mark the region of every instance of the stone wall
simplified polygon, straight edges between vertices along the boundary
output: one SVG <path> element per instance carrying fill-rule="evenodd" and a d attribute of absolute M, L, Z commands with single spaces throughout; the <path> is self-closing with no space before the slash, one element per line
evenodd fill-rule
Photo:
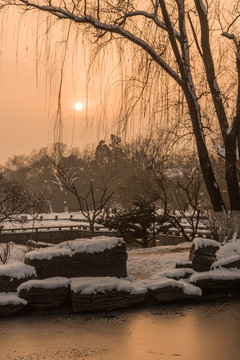
<path fill-rule="evenodd" d="M 14 232 L 10 233 L 0 233 L 0 243 L 11 242 L 15 242 L 13 243 L 18 244 L 25 245 L 29 239 L 38 242 L 48 242 L 54 244 L 58 244 L 64 241 L 73 240 L 80 238 L 90 238 L 93 236 L 116 236 L 116 233 L 108 231 L 97 231 L 93 234 L 87 230 L 53 230 L 49 231 L 39 231 L 15 233 Z"/>

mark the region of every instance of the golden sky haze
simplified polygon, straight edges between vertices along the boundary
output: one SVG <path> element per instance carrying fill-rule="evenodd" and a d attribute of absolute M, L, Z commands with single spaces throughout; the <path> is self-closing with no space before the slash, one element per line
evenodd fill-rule
<path fill-rule="evenodd" d="M 57 101 L 61 64 L 61 52 L 57 59 L 51 57 L 48 62 L 44 60 L 46 50 L 42 35 L 45 29 L 44 24 L 37 34 L 36 27 L 37 15 L 27 14 L 22 17 L 18 26 L 19 16 L 18 9 L 12 9 L 1 18 L 3 30 L 0 41 L 1 51 L 0 95 L 1 123 L 1 132 L 2 138 L 0 156 L 0 164 L 4 163 L 7 159 L 15 154 L 28 154 L 34 149 L 49 145 L 54 142 L 54 120 L 57 109 Z M 87 48 L 79 42 L 75 51 L 75 60 L 73 60 L 71 51 L 69 51 L 64 68 L 62 99 L 63 131 L 63 142 L 70 146 L 78 146 L 83 149 L 87 145 L 91 145 L 107 135 L 109 130 L 108 122 L 114 111 L 115 99 L 118 95 L 118 90 L 106 95 L 102 81 L 95 76 L 94 83 L 88 83 L 88 97 L 86 93 L 88 54 Z M 105 121 L 102 117 L 102 108 L 106 100 L 108 104 L 108 109 L 105 114 Z M 75 102 L 81 102 L 84 109 L 80 112 L 75 110 Z M 108 76 L 115 76 L 110 64 L 109 71 L 104 81 L 108 82 Z M 59 42 L 60 37 L 53 40 Z M 13 26 L 12 18 L 16 20 Z M 61 27 L 58 32 L 61 34 Z M 40 60 L 36 61 L 37 56 Z M 35 42 L 38 37 L 38 43 Z M 52 33 L 49 38 L 51 40 Z"/>

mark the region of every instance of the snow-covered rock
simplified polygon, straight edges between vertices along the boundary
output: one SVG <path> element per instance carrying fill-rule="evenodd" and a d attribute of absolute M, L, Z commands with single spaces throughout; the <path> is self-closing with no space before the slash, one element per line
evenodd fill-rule
<path fill-rule="evenodd" d="M 217 241 L 209 239 L 197 238 L 193 240 L 193 243 L 190 252 L 189 260 L 192 262 L 192 268 L 196 271 L 208 271 L 216 260 L 216 252 L 220 249 L 220 245 Z"/>
<path fill-rule="evenodd" d="M 54 307 L 58 307 L 63 304 L 66 300 L 68 296 L 69 292 L 68 288 L 70 283 L 70 279 L 58 277 L 54 277 L 49 279 L 39 280 L 31 280 L 24 283 L 19 286 L 17 290 L 20 298 L 27 300 L 29 306 L 38 309 L 44 309 Z"/>
<path fill-rule="evenodd" d="M 202 293 L 201 289 L 198 287 L 183 281 L 179 281 L 163 277 L 161 277 L 158 279 L 156 278 L 152 280 L 146 280 L 145 283 L 150 295 L 152 296 L 160 302 L 165 302 L 181 300 L 192 298 L 201 297 Z"/>
<path fill-rule="evenodd" d="M 0 292 L 14 292 L 18 289 L 17 288 L 21 283 L 34 277 L 36 273 L 36 271 L 34 267 L 20 262 L 15 262 L 13 263 L 2 265 L 0 265 Z"/>
<path fill-rule="evenodd" d="M 223 267 L 224 268 L 231 269 L 233 268 L 240 269 L 240 255 L 235 255 L 226 258 L 222 258 L 222 259 L 217 261 L 212 264 L 212 269 L 215 269 Z"/>
<path fill-rule="evenodd" d="M 216 297 L 220 295 L 221 296 L 225 295 L 226 296 L 240 294 L 240 272 L 231 271 L 222 269 L 217 269 L 213 270 L 195 274 L 190 277 L 190 282 L 194 285 L 198 286 L 202 289 L 203 295 L 213 295 Z"/>
<path fill-rule="evenodd" d="M 195 245 L 195 250 L 197 250 L 208 247 L 211 247 L 219 249 L 220 247 L 220 246 L 219 242 L 216 241 L 211 239 L 201 238 L 195 238 L 193 241 L 194 247 Z"/>
<path fill-rule="evenodd" d="M 46 278 L 59 276 L 71 278 L 74 277 L 93 276 L 108 276 L 125 277 L 127 276 L 126 263 L 127 260 L 126 245 L 121 239 L 102 236 L 89 239 L 78 239 L 73 241 L 65 242 L 49 248 L 33 251 L 26 254 L 25 263 L 35 267 L 38 277 L 42 279 Z"/>
<path fill-rule="evenodd" d="M 93 311 L 111 310 L 129 307 L 137 303 L 143 302 L 147 296 L 147 288 L 143 285 L 114 277 L 93 278 L 87 277 L 85 278 L 74 278 L 71 282 L 71 294 L 73 310 L 76 312 Z"/>
<path fill-rule="evenodd" d="M 17 293 L 13 292 L 0 292 L 0 316 L 9 316 L 21 310 L 27 305 L 27 301 L 19 297 Z"/>
<path fill-rule="evenodd" d="M 114 249 L 115 247 L 122 246 L 123 241 L 119 238 L 115 238 L 103 236 L 95 237 L 90 239 L 88 238 L 77 239 L 72 241 L 66 241 L 59 244 L 46 249 L 42 249 L 31 251 L 26 254 L 25 259 L 34 260 L 32 259 L 42 260 L 44 259 L 49 260 L 55 257 L 69 255 L 67 256 L 72 256 L 78 253 L 83 253 L 92 254 Z"/>
<path fill-rule="evenodd" d="M 67 288 L 69 288 L 68 287 L 70 283 L 70 279 L 61 277 L 53 277 L 51 278 L 50 278 L 42 280 L 34 279 L 36 280 L 30 280 L 21 284 L 17 289 L 18 293 L 23 290 L 29 291 L 34 288 L 49 289 L 55 289 L 60 287 Z"/>
<path fill-rule="evenodd" d="M 100 292 L 102 293 L 113 290 L 127 292 L 133 294 L 141 294 L 146 293 L 146 288 L 143 284 L 141 287 L 141 282 L 134 284 L 136 283 L 123 279 L 119 279 L 115 277 L 111 277 L 87 277 L 73 278 L 71 281 L 71 289 L 74 293 L 79 292 L 82 294 L 95 294 Z"/>
<path fill-rule="evenodd" d="M 175 268 L 177 269 L 167 270 L 166 270 L 158 272 L 151 277 L 151 279 L 157 279 L 161 277 L 165 277 L 177 280 L 182 278 L 183 279 L 187 278 L 194 273 L 194 270 L 190 268 Z"/>
<path fill-rule="evenodd" d="M 216 255 L 218 260 L 225 258 L 231 257 L 236 255 L 240 255 L 240 239 L 235 239 L 237 240 L 232 240 L 227 242 L 221 246 Z"/>
<path fill-rule="evenodd" d="M 3 265 L 0 265 L 0 276 L 7 276 L 11 278 L 12 279 L 25 279 L 33 276 L 36 275 L 36 271 L 34 267 L 32 266 L 27 265 L 21 262 L 16 262 L 12 263 Z"/>

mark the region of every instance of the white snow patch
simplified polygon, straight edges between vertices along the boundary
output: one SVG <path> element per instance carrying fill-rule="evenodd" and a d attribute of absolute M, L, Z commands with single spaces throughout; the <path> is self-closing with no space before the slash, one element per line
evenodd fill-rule
<path fill-rule="evenodd" d="M 217 247 L 220 248 L 220 246 L 219 242 L 218 242 L 214 240 L 202 238 L 197 238 L 193 240 L 194 246 L 195 244 L 195 249 L 198 250 L 200 248 L 207 246 Z"/>
<path fill-rule="evenodd" d="M 64 242 L 57 245 L 53 248 L 58 248 L 60 249 L 66 247 L 70 247 L 73 252 L 76 253 L 91 253 L 102 252 L 106 250 L 110 250 L 116 247 L 121 245 L 123 242 L 122 238 L 117 238 L 105 236 L 99 236 L 99 237 L 80 239 L 78 239 L 71 241 Z"/>
<path fill-rule="evenodd" d="M 73 278 L 71 281 L 71 289 L 74 293 L 79 292 L 82 294 L 90 294 L 103 293 L 106 291 L 110 291 L 114 290 L 127 292 L 133 294 L 143 294 L 147 292 L 146 287 L 140 282 L 131 282 L 127 280 L 123 279 L 119 279 L 115 277 L 81 277 L 79 278 Z"/>
<path fill-rule="evenodd" d="M 235 239 L 237 240 L 234 240 L 227 242 L 222 246 L 221 247 L 216 254 L 218 260 L 219 259 L 230 257 L 237 255 L 240 255 L 240 239 Z"/>
<path fill-rule="evenodd" d="M 207 279 L 216 280 L 232 280 L 239 279 L 240 281 L 240 272 L 236 272 L 228 270 L 220 269 L 215 269 L 215 270 L 193 274 L 190 278 L 190 282 L 193 283 L 194 283 L 200 280 L 209 280 Z"/>
<path fill-rule="evenodd" d="M 217 152 L 221 157 L 225 158 L 225 148 L 218 144 L 214 143 L 215 149 L 216 147 Z"/>
<path fill-rule="evenodd" d="M 233 256 L 221 259 L 221 260 L 216 261 L 213 263 L 211 268 L 214 269 L 230 263 L 232 263 L 236 261 L 240 261 L 240 255 L 236 255 L 234 256 Z"/>
<path fill-rule="evenodd" d="M 49 260 L 53 258 L 53 257 L 64 256 L 72 256 L 73 254 L 71 250 L 72 249 L 57 249 L 54 247 L 49 247 L 51 248 L 39 249 L 28 252 L 25 256 L 25 258 L 32 260 L 35 259 L 40 260 L 44 259 Z"/>
<path fill-rule="evenodd" d="M 7 276 L 13 278 L 19 279 L 23 279 L 27 277 L 30 277 L 36 275 L 36 271 L 34 267 L 20 262 L 16 262 L 12 263 L 3 265 L 0 265 L 0 276 Z"/>
<path fill-rule="evenodd" d="M 184 294 L 188 295 L 192 295 L 201 296 L 202 292 L 200 288 L 195 286 L 191 284 L 189 284 L 183 281 L 179 281 L 172 279 L 161 277 L 162 278 L 151 280 L 145 280 L 141 282 L 150 290 L 155 290 L 161 288 L 170 287 L 168 286 L 175 288 L 181 288 Z"/>
<path fill-rule="evenodd" d="M 35 250 L 30 252 L 26 254 L 26 258 L 33 259 L 45 259 L 49 260 L 55 257 L 64 255 L 68 256 L 72 256 L 76 253 L 91 253 L 102 252 L 106 250 L 110 250 L 115 247 L 120 246 L 123 242 L 123 240 L 119 238 L 115 238 L 104 236 L 96 237 L 89 239 L 90 238 L 82 239 L 75 239 L 77 240 L 63 242 L 50 248 L 40 249 Z"/>
<path fill-rule="evenodd" d="M 11 292 L 13 293 L 0 293 L 0 306 L 15 305 L 24 304 L 22 305 L 27 305 L 27 301 L 26 300 L 19 297 L 17 293 Z"/>
<path fill-rule="evenodd" d="M 54 278 L 50 278 L 41 280 L 30 280 L 26 282 L 21 284 L 17 289 L 18 293 L 21 290 L 25 290 L 29 291 L 32 287 L 33 288 L 54 289 L 63 287 L 67 288 L 69 285 L 71 280 L 67 278 L 61 277 L 52 277 Z"/>
<path fill-rule="evenodd" d="M 8 260 L 7 259 L 7 264 L 13 263 L 16 262 L 23 261 L 24 259 L 24 257 L 27 251 L 27 247 L 23 245 L 18 245 L 13 243 L 13 246 L 10 251 L 10 256 Z M 0 253 L 1 251 L 1 245 L 3 245 L 3 247 L 7 244 L 3 243 L 1 244 L 0 245 Z"/>
<path fill-rule="evenodd" d="M 151 279 L 156 279 L 161 277 L 174 278 L 182 278 L 187 275 L 191 276 L 194 272 L 194 270 L 190 268 L 180 268 L 178 269 L 166 270 L 158 272 L 151 277 Z"/>

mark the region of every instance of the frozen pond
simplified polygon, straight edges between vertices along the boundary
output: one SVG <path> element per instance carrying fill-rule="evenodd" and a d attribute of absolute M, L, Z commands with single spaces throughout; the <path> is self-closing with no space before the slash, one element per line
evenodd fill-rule
<path fill-rule="evenodd" d="M 22 316 L 0 319 L 0 360 L 6 360 L 126 360 L 166 360 L 180 358 L 184 360 L 240 360 L 240 300 L 232 300 L 228 302 L 162 306 L 146 309 L 127 310 L 104 313 L 80 315 Z"/>

